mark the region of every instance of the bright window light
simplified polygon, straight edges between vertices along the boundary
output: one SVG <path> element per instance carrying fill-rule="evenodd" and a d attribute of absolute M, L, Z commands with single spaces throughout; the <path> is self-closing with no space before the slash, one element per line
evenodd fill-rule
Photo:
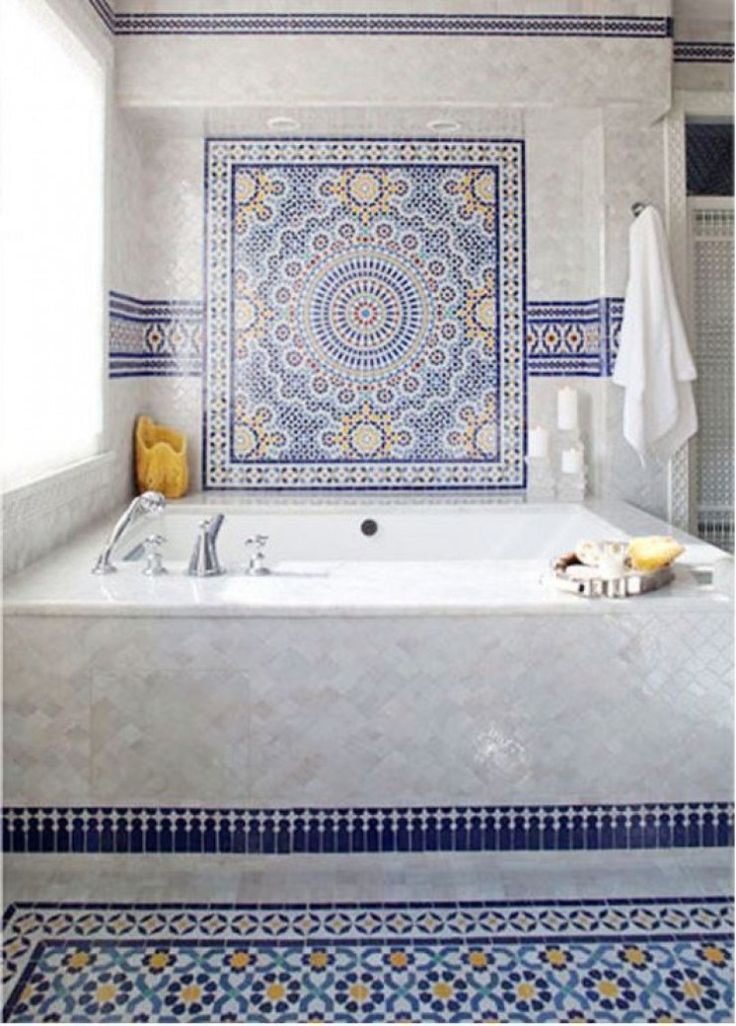
<path fill-rule="evenodd" d="M 0 320 L 2 467 L 3 489 L 13 487 L 96 454 L 102 447 L 104 310 L 103 297 L 105 76 L 103 67 L 43 0 L 0 0 Z"/>

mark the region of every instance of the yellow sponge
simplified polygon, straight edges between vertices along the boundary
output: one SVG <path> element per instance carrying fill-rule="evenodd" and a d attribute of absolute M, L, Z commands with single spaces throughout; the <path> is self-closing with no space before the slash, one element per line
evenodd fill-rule
<path fill-rule="evenodd" d="M 185 434 L 155 423 L 147 416 L 139 416 L 136 423 L 135 437 L 137 486 L 141 492 L 151 490 L 160 492 L 168 499 L 178 498 L 186 494 L 188 486 L 187 443 Z"/>
<path fill-rule="evenodd" d="M 642 571 L 653 571 L 670 564 L 685 551 L 684 547 L 671 537 L 663 536 L 649 536 L 632 539 L 629 544 L 627 554 L 634 569 Z"/>

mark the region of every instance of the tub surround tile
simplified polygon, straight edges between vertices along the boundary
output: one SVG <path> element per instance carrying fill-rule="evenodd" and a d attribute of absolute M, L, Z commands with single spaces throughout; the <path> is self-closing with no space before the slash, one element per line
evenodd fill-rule
<path fill-rule="evenodd" d="M 247 674 L 227 670 L 220 661 L 205 669 L 169 669 L 157 668 L 139 674 L 101 669 L 92 672 L 90 725 L 91 747 L 91 779 L 101 801 L 115 801 L 122 792 L 136 796 L 136 803 L 160 802 L 164 794 L 168 802 L 179 806 L 191 793 L 198 793 L 209 802 L 217 802 L 221 794 L 248 793 L 251 774 L 250 730 L 251 704 Z M 162 662 L 168 662 L 166 639 L 160 639 Z"/>
<path fill-rule="evenodd" d="M 636 801 L 731 800 L 731 610 L 728 602 L 677 612 L 672 605 L 628 602 L 626 611 L 583 616 L 547 615 L 459 616 L 243 616 L 241 608 L 225 619 L 199 616 L 79 617 L 9 616 L 5 650 L 12 672 L 6 673 L 6 800 L 11 806 L 168 805 L 174 800 L 222 808 L 323 806 L 356 807 L 439 804 L 468 806 Z M 172 770 L 184 751 L 201 754 L 183 765 L 179 780 Z M 75 635 L 75 659 L 59 654 Z M 219 746 L 224 731 L 232 743 Z"/>

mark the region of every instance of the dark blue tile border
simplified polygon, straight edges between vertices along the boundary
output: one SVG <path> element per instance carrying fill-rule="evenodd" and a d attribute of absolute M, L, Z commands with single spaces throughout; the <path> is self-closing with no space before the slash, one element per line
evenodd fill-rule
<path fill-rule="evenodd" d="M 116 35 L 379 35 L 489 36 L 625 38 L 662 39 L 672 36 L 672 19 L 668 17 L 564 14 L 497 14 L 356 12 L 322 13 L 298 12 L 286 13 L 218 12 L 185 13 L 181 12 L 114 12 L 106 0 L 88 0 L 110 32 Z"/>
<path fill-rule="evenodd" d="M 675 63 L 723 63 L 730 64 L 734 63 L 734 43 L 723 41 L 675 41 L 673 50 Z"/>
<path fill-rule="evenodd" d="M 5 808 L 3 814 L 3 851 L 18 853 L 179 853 L 262 854 L 463 851 L 537 851 L 666 849 L 680 847 L 725 847 L 733 845 L 733 804 L 725 802 L 604 805 L 310 809 Z"/>
<path fill-rule="evenodd" d="M 204 303 L 200 300 L 145 300 L 112 290 L 109 295 L 109 337 L 108 374 L 110 378 L 145 377 L 199 377 L 202 373 L 202 342 L 204 318 Z"/>

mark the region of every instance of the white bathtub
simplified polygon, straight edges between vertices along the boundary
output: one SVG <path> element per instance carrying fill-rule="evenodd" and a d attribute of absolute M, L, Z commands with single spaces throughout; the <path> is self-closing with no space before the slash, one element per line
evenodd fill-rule
<path fill-rule="evenodd" d="M 224 564 L 234 571 L 246 561 L 245 539 L 256 534 L 268 535 L 267 551 L 269 562 L 275 566 L 282 562 L 444 561 L 448 560 L 549 559 L 572 548 L 580 538 L 623 538 L 622 529 L 584 506 L 569 504 L 513 504 L 469 503 L 462 505 L 383 504 L 377 503 L 304 505 L 244 505 L 189 501 L 170 504 L 164 516 L 155 523 L 155 529 L 165 536 L 164 556 L 177 562 L 189 559 L 199 520 L 218 511 L 226 514 L 218 539 L 218 550 Z M 370 520 L 378 527 L 373 535 L 364 534 L 361 527 Z"/>

